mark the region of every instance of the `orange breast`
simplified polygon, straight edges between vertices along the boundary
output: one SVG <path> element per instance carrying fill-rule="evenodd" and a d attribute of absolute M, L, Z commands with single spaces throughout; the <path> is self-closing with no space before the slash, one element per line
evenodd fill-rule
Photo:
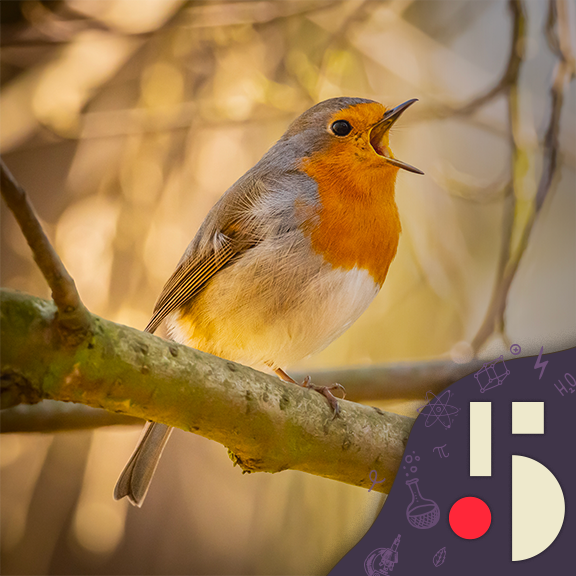
<path fill-rule="evenodd" d="M 302 170 L 317 182 L 320 201 L 316 217 L 304 228 L 311 240 L 313 249 L 334 267 L 349 270 L 355 267 L 367 270 L 381 287 L 397 250 L 401 226 L 394 195 L 395 182 L 397 171 L 395 167 L 364 161 L 343 145 L 336 144 L 332 149 L 304 159 Z"/>

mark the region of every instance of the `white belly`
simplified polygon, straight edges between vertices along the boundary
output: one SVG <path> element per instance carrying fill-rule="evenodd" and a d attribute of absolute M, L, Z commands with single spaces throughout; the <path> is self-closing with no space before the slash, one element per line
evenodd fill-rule
<path fill-rule="evenodd" d="M 318 255 L 312 255 L 307 243 L 299 236 L 282 257 L 282 250 L 271 242 L 251 250 L 237 262 L 217 273 L 193 302 L 189 310 L 176 312 L 168 318 L 168 325 L 172 336 L 176 341 L 213 354 L 257 368 L 268 366 L 284 368 L 303 358 L 321 350 L 344 332 L 363 312 L 378 293 L 379 286 L 366 270 L 352 270 L 334 269 Z"/>

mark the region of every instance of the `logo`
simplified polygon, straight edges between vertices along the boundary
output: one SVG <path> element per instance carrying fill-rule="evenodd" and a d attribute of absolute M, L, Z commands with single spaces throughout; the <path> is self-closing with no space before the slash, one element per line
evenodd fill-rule
<path fill-rule="evenodd" d="M 565 515 L 565 501 L 561 487 L 553 473 L 541 463 L 529 457 L 513 454 L 511 463 L 512 469 L 512 561 L 520 561 L 534 557 L 548 548 L 559 534 Z M 492 402 L 470 402 L 470 447 L 469 476 L 492 476 Z M 482 499 L 475 497 L 466 497 L 458 500 L 450 509 L 449 522 L 452 529 L 458 536 L 467 539 L 475 539 L 485 534 L 491 524 L 491 513 L 489 507 Z M 544 402 L 512 402 L 512 435 L 545 434 Z"/>

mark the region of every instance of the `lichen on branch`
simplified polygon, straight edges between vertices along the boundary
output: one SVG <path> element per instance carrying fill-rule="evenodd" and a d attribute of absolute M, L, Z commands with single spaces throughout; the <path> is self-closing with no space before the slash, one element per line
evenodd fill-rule
<path fill-rule="evenodd" d="M 375 469 L 388 480 L 374 488 L 387 493 L 399 468 L 413 419 L 352 402 L 341 401 L 341 417 L 334 418 L 330 407 L 321 395 L 252 369 L 128 327 L 91 315 L 92 330 L 88 337 L 76 346 L 62 346 L 60 334 L 55 322 L 56 306 L 51 302 L 25 294 L 3 289 L 1 293 L 2 396 L 27 402 L 48 399 L 79 403 L 170 425 L 210 438 L 228 447 L 243 470 L 274 472 L 293 469 L 368 488 L 370 471 Z"/>

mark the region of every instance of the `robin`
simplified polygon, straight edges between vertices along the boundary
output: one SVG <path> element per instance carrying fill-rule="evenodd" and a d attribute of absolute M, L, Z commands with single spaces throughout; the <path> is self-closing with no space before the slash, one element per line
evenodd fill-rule
<path fill-rule="evenodd" d="M 197 349 L 260 369 L 272 369 L 281 379 L 296 384 L 283 368 L 326 347 L 357 320 L 381 289 L 397 249 L 401 227 L 395 197 L 395 181 L 399 169 L 423 175 L 421 171 L 395 158 L 389 147 L 389 130 L 415 98 L 391 109 L 371 100 L 339 97 L 321 102 L 300 115 L 262 159 L 233 185 L 212 208 L 163 289 L 146 330 L 152 333 L 164 322 L 172 339 Z M 117 500 L 127 495 L 131 503 L 141 507 L 162 452 L 172 429 L 163 424 L 149 422 L 133 455 L 120 476 L 113 495 Z M 308 377 L 302 384 L 325 395 L 336 417 L 340 406 L 331 391 L 342 386 L 315 387 Z"/>

